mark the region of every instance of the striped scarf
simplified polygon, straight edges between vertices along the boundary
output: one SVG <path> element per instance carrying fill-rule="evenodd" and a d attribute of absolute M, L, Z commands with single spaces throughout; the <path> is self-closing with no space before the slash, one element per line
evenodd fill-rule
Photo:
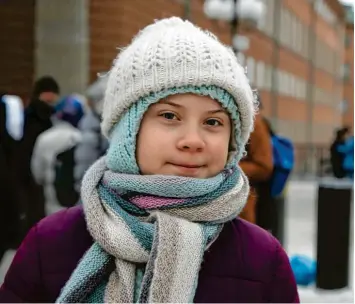
<path fill-rule="evenodd" d="M 105 156 L 88 169 L 83 181 L 82 198 L 88 229 L 95 242 L 85 254 L 62 291 L 57 301 L 63 303 L 86 302 L 147 303 L 180 302 L 193 302 L 204 252 L 218 236 L 224 223 L 236 217 L 245 205 L 249 190 L 248 180 L 238 166 L 229 167 L 215 177 L 204 179 L 199 179 L 179 176 L 141 175 L 114 173 L 107 168 Z"/>

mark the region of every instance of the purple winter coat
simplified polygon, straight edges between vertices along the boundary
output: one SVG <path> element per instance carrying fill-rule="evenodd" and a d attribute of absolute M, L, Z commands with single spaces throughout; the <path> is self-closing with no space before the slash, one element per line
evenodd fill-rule
<path fill-rule="evenodd" d="M 199 277 L 195 298 L 195 302 L 269 302 L 298 303 L 299 299 L 295 280 L 286 254 L 277 240 L 264 230 L 254 225 L 240 219 L 236 219 L 231 222 L 227 223 L 216 241 L 205 254 Z M 2 285 L 0 289 L 0 302 L 54 302 L 84 253 L 89 248 L 93 241 L 87 230 L 82 207 L 73 207 L 49 216 L 38 223 L 29 233 L 18 250 Z"/>

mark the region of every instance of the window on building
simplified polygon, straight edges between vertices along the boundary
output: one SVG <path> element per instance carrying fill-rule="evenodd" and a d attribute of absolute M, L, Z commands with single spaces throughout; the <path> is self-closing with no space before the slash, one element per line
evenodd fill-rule
<path fill-rule="evenodd" d="M 266 30 L 266 33 L 271 36 L 273 35 L 274 21 L 274 14 L 275 0 L 269 0 L 265 1 L 267 4 L 268 9 L 267 10 L 268 14 L 267 12 Z"/>
<path fill-rule="evenodd" d="M 282 7 L 281 10 L 281 22 L 280 35 L 281 33 L 280 39 L 282 44 L 287 46 L 288 47 L 292 47 L 292 36 L 291 21 L 290 12 L 286 9 Z"/>
<path fill-rule="evenodd" d="M 264 5 L 265 13 L 265 17 L 258 21 L 257 26 L 258 29 L 263 32 L 267 32 L 266 29 L 266 24 L 268 23 L 269 5 L 268 1 L 262 0 L 258 0 Z"/>
<path fill-rule="evenodd" d="M 285 87 L 283 71 L 276 68 L 275 74 L 276 72 L 277 86 L 277 91 L 278 93 L 282 93 L 283 95 L 284 91 L 284 87 Z"/>
<path fill-rule="evenodd" d="M 291 16 L 290 12 L 286 9 L 284 11 L 284 26 L 283 24 L 282 29 L 284 32 L 284 44 L 289 47 L 292 47 L 292 37 L 291 20 Z"/>
<path fill-rule="evenodd" d="M 303 36 L 305 35 L 304 30 L 303 24 L 298 18 L 297 20 L 297 44 L 296 48 L 298 53 L 303 55 L 303 42 L 304 44 Z"/>
<path fill-rule="evenodd" d="M 345 33 L 345 47 L 347 48 L 351 47 L 353 38 L 353 35 L 347 33 L 346 35 Z"/>
<path fill-rule="evenodd" d="M 312 33 L 310 32 L 309 31 L 309 26 L 305 24 L 301 23 L 302 25 L 302 54 L 307 58 L 309 58 L 309 52 L 308 47 L 309 35 Z"/>
<path fill-rule="evenodd" d="M 289 95 L 295 98 L 297 94 L 296 89 L 296 78 L 293 74 L 289 74 Z"/>
<path fill-rule="evenodd" d="M 253 57 L 248 57 L 247 60 L 246 64 L 247 70 L 247 76 L 250 82 L 250 84 L 254 84 L 255 82 L 255 61 Z"/>
<path fill-rule="evenodd" d="M 291 42 L 291 48 L 295 51 L 297 52 L 298 50 L 298 43 L 299 45 L 298 36 L 298 22 L 297 18 L 294 14 L 290 14 L 290 18 L 291 34 L 291 38 L 290 36 Z"/>
<path fill-rule="evenodd" d="M 302 79 L 300 83 L 301 85 L 301 91 L 300 95 L 301 99 L 306 99 L 307 95 L 307 85 L 306 81 Z"/>
<path fill-rule="evenodd" d="M 342 65 L 342 77 L 344 81 L 348 81 L 350 80 L 350 76 L 351 68 L 349 63 L 346 63 Z"/>
<path fill-rule="evenodd" d="M 265 89 L 271 90 L 272 84 L 272 70 L 271 66 L 266 64 L 265 67 L 265 72 L 264 70 L 265 76 L 264 84 Z"/>
<path fill-rule="evenodd" d="M 244 53 L 240 52 L 239 53 L 238 51 L 237 56 L 238 61 L 243 68 L 244 68 L 245 64 L 245 57 Z"/>
<path fill-rule="evenodd" d="M 344 114 L 348 111 L 349 107 L 349 103 L 348 101 L 344 99 L 345 100 L 342 100 L 339 106 L 340 110 L 341 113 Z"/>
<path fill-rule="evenodd" d="M 264 62 L 260 61 L 257 62 L 256 71 L 256 85 L 258 89 L 263 89 L 265 86 L 265 66 Z"/>

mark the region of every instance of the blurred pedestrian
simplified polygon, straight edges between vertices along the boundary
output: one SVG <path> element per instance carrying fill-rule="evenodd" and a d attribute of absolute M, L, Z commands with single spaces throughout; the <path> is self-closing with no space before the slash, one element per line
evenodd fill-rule
<path fill-rule="evenodd" d="M 21 241 L 31 227 L 37 222 L 45 216 L 43 187 L 39 185 L 35 182 L 31 173 L 30 165 L 34 146 L 38 136 L 43 132 L 52 127 L 51 117 L 54 112 L 54 106 L 58 100 L 60 91 L 58 83 L 51 76 L 45 76 L 40 78 L 35 82 L 29 104 L 25 111 L 24 120 L 24 131 L 23 136 L 12 157 L 15 165 L 16 183 L 16 190 L 18 198 L 18 206 L 21 219 L 19 241 Z"/>
<path fill-rule="evenodd" d="M 85 100 L 76 95 L 71 95 L 63 98 L 56 106 L 56 111 L 53 119 L 53 126 L 38 136 L 35 146 L 32 158 L 31 167 L 33 176 L 37 184 L 43 186 L 45 195 L 45 205 L 46 215 L 51 214 L 71 205 L 72 206 L 76 203 L 79 197 L 78 193 L 74 188 L 74 169 L 75 165 L 74 158 L 74 151 L 77 145 L 82 139 L 81 133 L 77 128 L 79 122 L 84 115 Z M 64 196 L 64 206 L 61 204 L 60 195 Z M 62 185 L 61 189 L 58 184 Z M 61 162 L 61 155 L 63 159 Z"/>
<path fill-rule="evenodd" d="M 339 151 L 339 147 L 343 145 L 345 143 L 347 135 L 349 131 L 348 127 L 343 127 L 343 128 L 336 130 L 335 138 L 330 148 L 330 158 L 331 166 L 334 177 L 339 178 L 344 178 L 346 175 L 346 173 L 343 166 L 345 155 L 345 154 Z"/>
<path fill-rule="evenodd" d="M 82 133 L 82 140 L 78 144 L 75 150 L 75 173 L 76 187 L 77 191 L 80 191 L 81 181 L 84 175 L 84 174 L 91 165 L 106 152 L 108 145 L 107 139 L 101 134 L 100 127 L 103 102 L 104 93 L 106 88 L 108 76 L 99 76 L 101 77 L 89 87 L 85 95 L 88 100 L 89 109 L 79 123 L 79 128 Z"/>
<path fill-rule="evenodd" d="M 349 136 L 344 142 L 344 143 L 338 146 L 338 150 L 343 156 L 343 158 L 342 169 L 344 173 L 344 178 L 345 176 L 349 178 L 354 179 L 354 136 Z"/>
<path fill-rule="evenodd" d="M 219 42 L 213 34 L 203 31 L 187 21 L 174 17 L 158 21 L 142 30 L 127 48 L 119 54 L 109 75 L 103 108 L 102 132 L 111 139 L 107 154 L 92 165 L 84 176 L 81 194 L 82 204 L 57 213 L 43 220 L 32 229 L 17 252 L 0 291 L 0 301 L 51 302 L 67 303 L 88 302 L 142 303 L 239 302 L 299 302 L 297 289 L 287 255 L 277 240 L 264 230 L 237 217 L 244 206 L 249 193 L 248 179 L 238 165 L 253 126 L 254 97 L 243 70 L 232 51 Z"/>
<path fill-rule="evenodd" d="M 246 157 L 241 160 L 240 165 L 241 168 L 248 178 L 251 186 L 251 190 L 248 199 L 247 203 L 240 216 L 244 219 L 252 223 L 257 223 L 257 209 L 259 209 L 261 213 L 265 213 L 264 203 L 266 198 L 265 187 L 266 184 L 269 180 L 273 171 L 272 145 L 271 136 L 268 127 L 265 122 L 262 114 L 258 113 L 255 117 L 254 129 L 250 136 L 250 138 L 246 148 L 247 153 Z M 261 206 L 257 206 L 257 202 L 261 204 Z M 260 97 L 259 100 L 260 105 Z"/>
<path fill-rule="evenodd" d="M 3 256 L 7 250 L 16 247 L 16 240 L 18 233 L 19 216 L 17 206 L 17 199 L 16 178 L 13 155 L 16 150 L 23 133 L 23 101 L 17 96 L 2 93 L 0 96 L 0 194 L 0 265 Z"/>

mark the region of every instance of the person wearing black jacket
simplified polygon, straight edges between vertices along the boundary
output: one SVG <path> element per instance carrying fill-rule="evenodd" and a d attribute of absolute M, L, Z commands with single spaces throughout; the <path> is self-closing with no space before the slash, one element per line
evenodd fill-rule
<path fill-rule="evenodd" d="M 349 133 L 349 127 L 346 127 L 339 129 L 336 131 L 335 138 L 330 148 L 330 159 L 332 171 L 334 177 L 339 178 L 343 178 L 347 175 L 343 167 L 343 164 L 345 156 L 344 154 L 338 151 L 338 147 L 344 144 L 346 139 L 347 134 Z"/>
<path fill-rule="evenodd" d="M 8 187 L 10 193 L 6 196 L 1 196 L 1 205 L 15 204 L 17 216 L 17 226 L 15 239 L 11 240 L 12 247 L 16 247 L 21 241 L 31 227 L 45 216 L 44 207 L 44 196 L 42 187 L 36 184 L 32 176 L 30 166 L 33 149 L 37 138 L 41 133 L 47 130 L 52 126 L 51 117 L 54 112 L 53 107 L 58 99 L 60 90 L 57 82 L 51 76 L 46 76 L 37 80 L 34 85 L 29 105 L 25 110 L 24 115 L 23 137 L 19 140 L 9 140 L 2 144 L 6 160 L 2 154 L 1 166 L 6 162 L 6 170 L 0 169 L 2 177 L 1 178 Z M 6 119 L 2 119 L 0 124 L 4 124 Z M 5 125 L 0 128 L 5 131 Z M 6 113 L 1 114 L 6 118 Z"/>
<path fill-rule="evenodd" d="M 16 145 L 16 139 L 19 139 L 11 136 L 11 130 L 8 130 L 9 128 L 6 117 L 6 112 L 9 112 L 7 105 L 8 105 L 5 101 L 8 95 L 2 92 L 0 95 L 0 195 L 0 265 L 3 256 L 8 249 L 13 247 L 13 243 L 16 237 L 18 222 L 16 199 L 15 178 L 16 175 L 11 166 L 12 157 L 11 156 Z M 23 112 L 22 108 L 20 111 Z"/>

